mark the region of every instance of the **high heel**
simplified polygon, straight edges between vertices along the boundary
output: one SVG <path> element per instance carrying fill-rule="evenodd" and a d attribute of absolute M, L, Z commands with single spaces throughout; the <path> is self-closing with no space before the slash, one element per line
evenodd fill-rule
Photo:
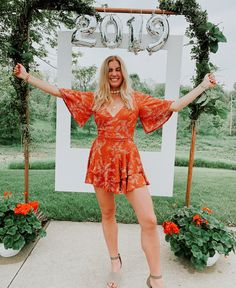
<path fill-rule="evenodd" d="M 150 281 L 151 278 L 156 279 L 161 279 L 162 277 L 162 275 L 156 276 L 150 274 L 148 278 L 147 279 L 146 283 L 149 288 L 152 288 Z"/>
<path fill-rule="evenodd" d="M 120 285 L 121 279 L 121 275 L 120 271 L 116 272 L 111 272 L 109 273 L 109 277 L 107 283 L 107 287 L 116 288 L 118 288 L 119 283 Z M 110 257 L 111 261 L 119 259 L 120 263 L 120 270 L 122 267 L 122 260 L 120 255 L 118 252 L 118 256 L 114 257 Z"/>

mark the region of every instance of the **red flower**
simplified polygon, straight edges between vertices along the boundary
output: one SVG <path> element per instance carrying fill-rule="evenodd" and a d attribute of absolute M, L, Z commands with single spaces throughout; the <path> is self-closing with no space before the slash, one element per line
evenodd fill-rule
<path fill-rule="evenodd" d="M 12 193 L 13 192 L 6 192 L 8 191 L 4 192 L 4 198 L 6 198 L 6 199 L 10 197 L 11 197 Z"/>
<path fill-rule="evenodd" d="M 164 233 L 166 234 L 170 234 L 170 235 L 174 234 L 178 234 L 180 230 L 178 226 L 173 222 L 172 222 L 167 221 L 162 224 L 162 225 L 164 229 Z"/>
<path fill-rule="evenodd" d="M 193 219 L 193 223 L 194 221 L 198 227 L 199 226 L 203 223 L 205 223 L 207 225 L 210 223 L 206 220 L 202 218 L 201 218 L 199 214 L 195 214 L 197 215 L 193 216 L 192 221 Z"/>
<path fill-rule="evenodd" d="M 35 201 L 27 203 L 32 207 L 35 212 L 37 211 L 39 205 L 37 201 Z"/>
<path fill-rule="evenodd" d="M 195 214 L 197 215 L 193 216 L 193 221 L 200 221 L 201 218 L 199 214 Z"/>
<path fill-rule="evenodd" d="M 18 203 L 20 204 L 17 204 L 16 208 L 14 209 L 14 213 L 17 214 L 27 215 L 31 210 L 32 209 L 32 205 L 31 207 L 28 203 L 22 204 Z"/>
<path fill-rule="evenodd" d="M 207 207 L 203 207 L 202 210 L 207 212 L 208 214 L 212 214 L 212 210 Z"/>

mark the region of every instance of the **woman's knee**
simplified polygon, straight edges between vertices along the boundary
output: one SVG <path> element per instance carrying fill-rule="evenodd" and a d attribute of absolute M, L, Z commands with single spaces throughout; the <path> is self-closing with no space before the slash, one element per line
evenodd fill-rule
<path fill-rule="evenodd" d="M 101 212 L 102 218 L 103 220 L 107 220 L 114 219 L 115 217 L 116 211 L 115 207 L 105 207 L 107 208 L 103 207 L 105 208 L 101 208 Z"/>
<path fill-rule="evenodd" d="M 155 215 L 155 214 L 153 215 L 146 215 L 140 222 L 141 228 L 145 230 L 152 230 L 157 228 L 157 219 Z"/>

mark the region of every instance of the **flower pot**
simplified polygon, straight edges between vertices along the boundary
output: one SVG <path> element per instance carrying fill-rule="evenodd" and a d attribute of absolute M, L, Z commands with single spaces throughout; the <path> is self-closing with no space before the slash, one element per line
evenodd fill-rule
<path fill-rule="evenodd" d="M 21 249 L 16 250 L 12 249 L 7 249 L 5 248 L 3 243 L 0 243 L 0 256 L 5 257 L 11 257 L 17 255 L 20 251 Z"/>
<path fill-rule="evenodd" d="M 208 258 L 207 262 L 207 266 L 209 267 L 214 265 L 217 261 L 219 259 L 220 255 L 216 250 L 214 256 Z"/>

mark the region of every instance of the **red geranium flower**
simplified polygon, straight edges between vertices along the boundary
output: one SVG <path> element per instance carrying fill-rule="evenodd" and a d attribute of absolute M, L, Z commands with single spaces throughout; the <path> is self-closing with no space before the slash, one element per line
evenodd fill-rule
<path fill-rule="evenodd" d="M 37 211 L 39 205 L 37 201 L 35 201 L 27 203 L 32 207 L 35 212 Z"/>
<path fill-rule="evenodd" d="M 174 234 L 178 234 L 180 230 L 179 227 L 173 222 L 167 221 L 162 224 L 162 225 L 164 229 L 164 233 L 166 234 L 170 234 L 170 235 Z"/>
<path fill-rule="evenodd" d="M 28 203 L 22 204 L 18 203 L 20 204 L 17 204 L 16 208 L 14 209 L 14 213 L 17 214 L 27 215 L 30 211 L 32 209 L 32 205 L 31 207 Z"/>
<path fill-rule="evenodd" d="M 201 217 L 199 214 L 195 214 L 197 215 L 193 216 L 192 221 L 193 219 L 193 223 L 194 221 L 198 227 L 199 226 L 203 223 L 205 223 L 207 225 L 210 223 L 206 220 L 202 218 Z"/>
<path fill-rule="evenodd" d="M 207 207 L 203 207 L 202 210 L 207 212 L 208 214 L 212 214 L 212 210 Z"/>
<path fill-rule="evenodd" d="M 12 193 L 13 192 L 6 192 L 8 191 L 4 192 L 4 198 L 6 198 L 6 199 L 10 197 L 11 197 Z"/>

